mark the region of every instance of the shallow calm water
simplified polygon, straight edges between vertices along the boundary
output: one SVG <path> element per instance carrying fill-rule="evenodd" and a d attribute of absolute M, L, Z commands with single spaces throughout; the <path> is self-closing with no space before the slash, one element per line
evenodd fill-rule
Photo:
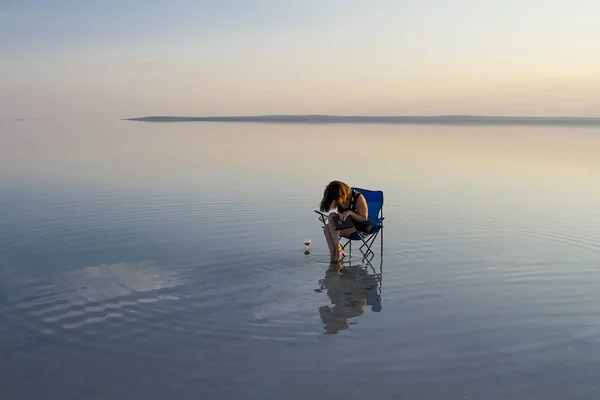
<path fill-rule="evenodd" d="M 600 395 L 600 158 L 600 131 L 596 128 L 233 124 L 25 121 L 0 122 L 0 399 L 338 399 L 375 397 L 385 399 L 597 399 Z M 340 273 L 328 270 L 326 245 L 314 212 L 326 183 L 333 179 L 385 192 L 384 249 L 368 264 L 357 253 Z M 303 239 L 312 238 L 311 255 L 304 255 Z"/>

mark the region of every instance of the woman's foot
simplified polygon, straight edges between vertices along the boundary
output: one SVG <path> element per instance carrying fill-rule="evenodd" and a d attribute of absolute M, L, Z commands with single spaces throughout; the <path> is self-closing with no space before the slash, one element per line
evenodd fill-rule
<path fill-rule="evenodd" d="M 344 252 L 344 251 L 341 245 L 339 245 L 338 250 L 338 257 L 339 258 L 330 260 L 333 263 L 339 264 L 339 265 L 343 264 Z"/>
<path fill-rule="evenodd" d="M 330 268 L 336 267 L 336 269 L 339 269 L 343 267 L 343 263 L 342 259 L 338 259 L 340 260 L 330 260 Z"/>

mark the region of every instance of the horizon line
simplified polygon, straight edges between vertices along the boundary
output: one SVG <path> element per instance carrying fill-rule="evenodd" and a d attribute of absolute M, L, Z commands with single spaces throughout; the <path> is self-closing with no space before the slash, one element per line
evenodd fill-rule
<path fill-rule="evenodd" d="M 600 125 L 600 117 L 547 116 L 499 116 L 465 115 L 414 116 L 398 116 L 340 115 L 314 114 L 268 114 L 264 115 L 226 116 L 205 116 L 201 117 L 181 116 L 152 116 L 128 118 L 122 120 L 145 122 L 240 122 L 273 123 L 303 123 L 318 124 L 351 123 L 410 124 L 519 124 L 542 125 Z"/>

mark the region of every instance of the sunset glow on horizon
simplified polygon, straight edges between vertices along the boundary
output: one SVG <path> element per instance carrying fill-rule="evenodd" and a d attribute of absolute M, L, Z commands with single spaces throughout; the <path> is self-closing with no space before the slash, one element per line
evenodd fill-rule
<path fill-rule="evenodd" d="M 0 46 L 3 61 L 0 66 L 0 118 L 42 117 L 78 115 L 123 118 L 151 115 L 190 115 L 194 116 L 273 114 L 402 115 L 445 115 L 600 116 L 600 28 L 600 2 L 593 0 L 453 1 L 313 1 L 238 0 L 212 1 L 120 1 L 28 0 L 9 2 L 0 0 Z"/>

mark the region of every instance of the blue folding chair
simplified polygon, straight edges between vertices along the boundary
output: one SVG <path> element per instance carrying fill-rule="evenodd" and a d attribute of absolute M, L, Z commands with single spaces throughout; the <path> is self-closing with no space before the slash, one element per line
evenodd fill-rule
<path fill-rule="evenodd" d="M 381 252 L 383 255 L 383 207 L 384 199 L 382 191 L 373 191 L 360 188 L 351 188 L 363 194 L 368 207 L 368 218 L 365 222 L 371 226 L 371 233 L 365 233 L 357 231 L 348 236 L 341 236 L 346 242 L 341 246 L 345 250 L 348 245 L 350 254 L 352 250 L 352 241 L 361 241 L 362 243 L 359 248 L 364 257 L 370 261 L 375 255 L 372 249 L 372 245 L 381 232 L 380 240 L 381 244 Z M 324 225 L 326 222 L 327 214 L 315 210 Z"/>

